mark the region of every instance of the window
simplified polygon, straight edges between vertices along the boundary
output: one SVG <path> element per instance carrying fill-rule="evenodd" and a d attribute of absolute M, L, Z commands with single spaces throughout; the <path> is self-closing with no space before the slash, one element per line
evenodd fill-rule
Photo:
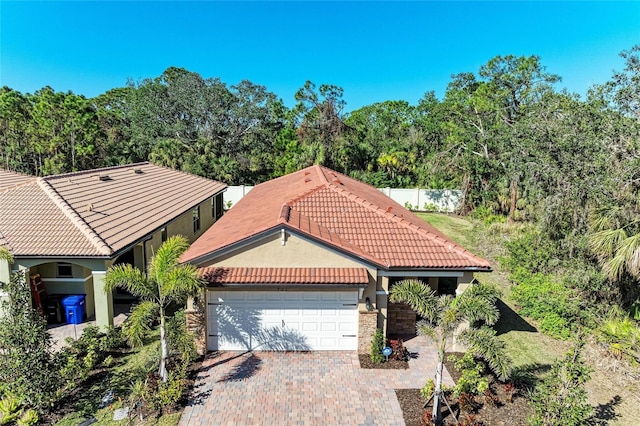
<path fill-rule="evenodd" d="M 211 198 L 212 212 L 212 216 L 214 220 L 218 219 L 222 216 L 224 212 L 223 205 L 223 199 L 222 194 L 219 194 Z"/>
<path fill-rule="evenodd" d="M 71 277 L 73 276 L 72 271 L 72 265 L 69 263 L 58 263 L 57 266 L 57 273 L 58 277 Z"/>
<path fill-rule="evenodd" d="M 161 229 L 161 242 L 163 242 L 167 241 L 168 236 L 167 233 L 167 228 L 165 227 Z"/>
<path fill-rule="evenodd" d="M 438 280 L 438 295 L 455 295 L 458 283 L 457 282 L 458 279 L 455 277 L 440 277 Z"/>
<path fill-rule="evenodd" d="M 220 218 L 223 214 L 224 213 L 223 202 L 223 198 L 222 194 L 218 194 L 215 198 L 216 206 L 216 215 L 214 216 L 216 220 Z"/>
<path fill-rule="evenodd" d="M 194 208 L 192 212 L 193 220 L 193 232 L 196 233 L 200 230 L 200 207 L 198 206 L 199 207 Z"/>

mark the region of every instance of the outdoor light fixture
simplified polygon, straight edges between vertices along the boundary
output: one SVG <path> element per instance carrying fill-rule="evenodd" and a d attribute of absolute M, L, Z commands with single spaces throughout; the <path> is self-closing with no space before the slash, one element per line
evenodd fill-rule
<path fill-rule="evenodd" d="M 366 308 L 368 311 L 372 311 L 373 310 L 373 306 L 372 305 L 369 297 L 366 297 L 365 301 L 366 307 Z"/>

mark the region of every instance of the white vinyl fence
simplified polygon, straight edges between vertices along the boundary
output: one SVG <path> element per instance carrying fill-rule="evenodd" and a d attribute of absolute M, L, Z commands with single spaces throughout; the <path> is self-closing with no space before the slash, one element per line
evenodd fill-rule
<path fill-rule="evenodd" d="M 455 212 L 458 208 L 461 201 L 462 194 L 462 190 L 456 190 L 442 189 L 438 190 L 417 188 L 412 189 L 390 188 L 377 188 L 382 192 L 398 203 L 411 210 L 420 211 Z M 229 208 L 234 205 L 254 187 L 242 185 L 240 186 L 229 186 L 223 196 L 225 207 Z"/>

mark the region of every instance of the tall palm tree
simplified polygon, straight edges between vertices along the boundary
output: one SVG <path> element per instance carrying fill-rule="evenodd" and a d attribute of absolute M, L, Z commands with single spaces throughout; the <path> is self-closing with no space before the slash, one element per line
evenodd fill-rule
<path fill-rule="evenodd" d="M 193 265 L 179 263 L 179 259 L 189 246 L 187 239 L 181 236 L 173 236 L 162 244 L 151 260 L 146 275 L 138 269 L 128 264 L 114 265 L 108 269 L 105 279 L 105 290 L 109 292 L 118 287 L 126 290 L 143 300 L 132 310 L 125 333 L 129 342 L 133 347 L 142 345 L 144 335 L 148 332 L 153 321 L 159 319 L 160 323 L 160 331 L 161 355 L 158 373 L 163 381 L 167 381 L 168 377 L 166 366 L 168 355 L 168 348 L 166 332 L 166 307 L 172 303 L 185 303 L 188 297 L 196 295 L 201 288 L 202 283 L 197 274 L 197 268 Z"/>
<path fill-rule="evenodd" d="M 454 337 L 466 345 L 472 354 L 485 360 L 491 369 L 502 381 L 509 377 L 511 361 L 505 352 L 503 342 L 496 337 L 495 331 L 488 326 L 495 324 L 499 316 L 499 312 L 495 304 L 499 294 L 497 289 L 481 284 L 474 285 L 458 297 L 443 295 L 439 296 L 424 282 L 412 278 L 395 284 L 390 293 L 390 301 L 395 302 L 405 302 L 424 319 L 415 324 L 418 334 L 426 336 L 436 344 L 438 352 L 438 362 L 435 373 L 436 379 L 433 401 L 433 418 L 436 425 L 441 422 L 440 411 L 442 392 L 442 376 L 447 345 Z M 468 321 L 469 327 L 457 335 L 457 330 Z M 485 325 L 478 326 L 479 322 Z"/>

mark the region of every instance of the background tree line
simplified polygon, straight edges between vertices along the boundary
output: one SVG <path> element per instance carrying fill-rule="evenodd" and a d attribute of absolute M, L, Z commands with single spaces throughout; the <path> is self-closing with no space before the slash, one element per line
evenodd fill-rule
<path fill-rule="evenodd" d="M 147 160 L 232 184 L 254 184 L 315 164 L 322 164 L 376 186 L 456 188 L 464 190 L 463 212 L 533 224 L 537 238 L 547 244 L 554 258 L 544 273 L 560 267 L 584 272 L 578 282 L 570 285 L 587 300 L 610 300 L 628 307 L 639 299 L 637 281 L 640 274 L 640 205 L 640 45 L 622 53 L 625 69 L 614 72 L 610 80 L 591 88 L 585 98 L 554 88 L 561 77 L 547 72 L 539 57 L 497 56 L 475 71 L 453 75 L 442 100 L 429 91 L 414 106 L 400 99 L 380 102 L 346 113 L 342 87 L 308 82 L 294 95 L 297 103 L 292 109 L 265 87 L 245 80 L 234 86 L 181 68 L 170 67 L 158 77 L 133 82 L 90 99 L 71 92 L 56 92 L 49 86 L 27 95 L 3 86 L 0 90 L 0 167 L 37 176 Z"/>

